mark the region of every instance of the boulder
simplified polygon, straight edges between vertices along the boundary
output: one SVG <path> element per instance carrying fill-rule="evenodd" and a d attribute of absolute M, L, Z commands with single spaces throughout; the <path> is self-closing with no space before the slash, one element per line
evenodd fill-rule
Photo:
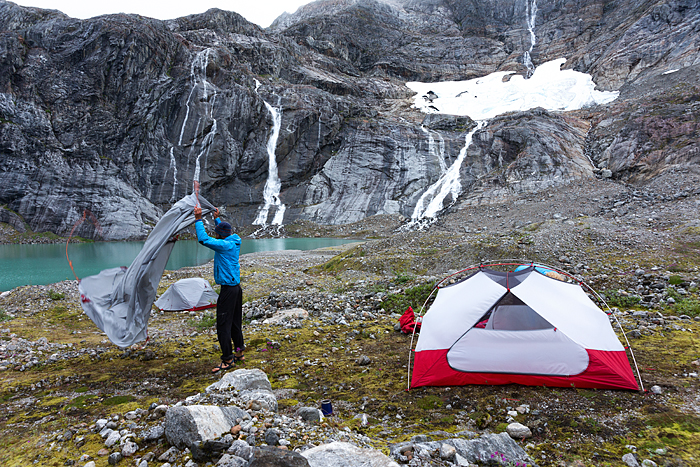
<path fill-rule="evenodd" d="M 248 460 L 246 461 L 250 460 L 253 454 L 253 448 L 249 444 L 244 441 L 240 440 L 235 440 L 228 449 L 226 453 Z"/>
<path fill-rule="evenodd" d="M 261 389 L 271 391 L 272 387 L 266 374 L 262 370 L 256 369 L 241 369 L 231 372 L 225 373 L 219 381 L 206 388 L 207 393 L 214 391 L 237 390 L 241 391 L 248 390 L 254 390 Z"/>
<path fill-rule="evenodd" d="M 263 321 L 263 324 L 273 324 L 280 325 L 285 324 L 293 320 L 297 320 L 308 319 L 309 315 L 308 311 L 300 308 L 292 308 L 294 309 L 282 310 L 276 313 L 271 317 Z"/>
<path fill-rule="evenodd" d="M 407 446 L 412 446 L 415 453 L 419 456 L 431 457 L 431 453 L 440 452 L 444 444 L 452 446 L 456 449 L 455 458 L 465 460 L 469 463 L 477 463 L 489 461 L 495 452 L 499 452 L 511 463 L 523 462 L 531 466 L 537 466 L 534 462 L 522 448 L 506 433 L 486 434 L 479 437 L 467 439 L 463 438 L 456 438 L 439 441 L 413 442 L 398 443 L 390 446 L 391 457 L 398 460 Z"/>
<path fill-rule="evenodd" d="M 128 441 L 126 442 L 125 442 L 122 448 L 121 453 L 123 457 L 130 457 L 134 455 L 138 450 L 139 448 L 137 444 L 132 441 Z"/>
<path fill-rule="evenodd" d="M 531 430 L 526 426 L 519 423 L 512 423 L 507 426 L 506 431 L 511 438 L 520 440 L 530 438 L 532 434 Z"/>
<path fill-rule="evenodd" d="M 110 454 L 108 458 L 108 464 L 111 465 L 115 465 L 119 463 L 123 458 L 122 454 L 118 452 L 117 452 Z"/>
<path fill-rule="evenodd" d="M 262 408 L 275 412 L 278 410 L 277 398 L 271 390 L 266 390 L 261 389 L 257 390 L 251 390 L 241 391 L 239 394 L 240 401 L 244 403 L 257 402 L 261 405 L 257 408 L 257 404 L 250 404 L 254 410 L 258 410 Z"/>
<path fill-rule="evenodd" d="M 310 467 L 309 463 L 305 457 L 296 452 L 268 446 L 255 448 L 252 459 L 247 467 Z"/>
<path fill-rule="evenodd" d="M 219 457 L 229 449 L 232 443 L 232 437 L 229 435 L 220 439 L 208 440 L 198 443 L 190 445 L 190 450 L 192 454 L 193 460 L 199 463 L 205 463 L 211 460 L 215 457 Z"/>
<path fill-rule="evenodd" d="M 440 448 L 440 457 L 441 459 L 450 461 L 455 458 L 456 454 L 456 449 L 452 446 L 448 444 L 442 444 Z"/>
<path fill-rule="evenodd" d="M 143 431 L 140 436 L 143 440 L 148 441 L 155 441 L 164 436 L 165 432 L 165 427 L 162 425 L 155 425 Z"/>
<path fill-rule="evenodd" d="M 15 213 L 0 207 L 0 223 L 4 223 L 8 224 L 14 228 L 17 232 L 22 233 L 26 233 L 26 228 L 24 223 L 22 219 Z"/>
<path fill-rule="evenodd" d="M 636 457 L 633 453 L 627 453 L 629 454 L 625 454 L 622 458 L 622 461 L 629 467 L 640 467 Z"/>
<path fill-rule="evenodd" d="M 280 436 L 278 430 L 274 429 L 275 428 L 271 428 L 267 430 L 266 430 L 264 438 L 266 443 L 270 446 L 275 446 L 279 444 Z"/>
<path fill-rule="evenodd" d="M 179 455 L 179 450 L 175 447 L 173 446 L 166 451 L 158 457 L 159 461 L 168 463 L 172 463 L 176 461 Z"/>
<path fill-rule="evenodd" d="M 230 431 L 237 423 L 236 418 L 246 419 L 250 418 L 248 413 L 236 407 L 225 407 L 195 405 L 191 406 L 169 407 L 165 417 L 165 436 L 169 443 L 179 449 L 183 449 L 208 440 L 213 440 Z"/>
<path fill-rule="evenodd" d="M 105 446 L 109 448 L 113 446 L 119 442 L 120 440 L 120 436 L 119 432 L 115 431 L 111 431 L 107 437 L 105 441 Z"/>
<path fill-rule="evenodd" d="M 301 407 L 297 410 L 297 414 L 304 420 L 310 422 L 320 422 L 322 418 L 322 415 L 320 410 L 316 408 L 310 407 Z"/>
<path fill-rule="evenodd" d="M 398 467 L 398 464 L 382 453 L 376 450 L 360 448 L 349 443 L 341 442 L 332 442 L 334 443 L 324 444 L 305 451 L 301 454 L 308 460 L 310 467 L 349 467 L 353 466 L 372 467 Z"/>
<path fill-rule="evenodd" d="M 214 466 L 221 467 L 245 467 L 248 465 L 248 461 L 242 458 L 229 454 L 224 454 Z"/>

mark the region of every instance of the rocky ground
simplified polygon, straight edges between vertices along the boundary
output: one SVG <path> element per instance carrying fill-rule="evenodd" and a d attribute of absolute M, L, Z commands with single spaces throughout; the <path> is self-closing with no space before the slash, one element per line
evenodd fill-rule
<path fill-rule="evenodd" d="M 687 169 L 669 170 L 647 185 L 627 186 L 610 179 L 594 179 L 535 193 L 505 196 L 502 189 L 469 198 L 450 208 L 436 223 L 418 228 L 399 216 L 374 217 L 353 225 L 328 227 L 301 222 L 286 227 L 288 235 L 353 236 L 363 242 L 308 252 L 291 251 L 245 255 L 241 260 L 246 320 L 247 358 L 243 368 L 262 370 L 268 377 L 277 401 L 277 412 L 245 405 L 251 420 L 238 426 L 235 436 L 253 445 L 276 444 L 298 452 L 329 441 L 343 441 L 384 451 L 400 463 L 415 465 L 454 465 L 456 459 L 419 444 L 409 453 L 402 442 L 426 443 L 503 432 L 512 421 L 526 425 L 533 436 L 517 442 L 539 466 L 640 465 L 696 466 L 700 461 L 700 345 L 696 337 L 700 329 L 700 219 L 700 173 Z M 105 465 L 126 453 L 118 465 L 194 465 L 192 452 L 173 448 L 159 432 L 164 408 L 207 401 L 206 388 L 220 379 L 209 372 L 219 357 L 212 312 L 172 313 L 153 312 L 147 346 L 123 349 L 113 346 L 82 312 L 74 280 L 48 286 L 21 287 L 0 296 L 0 422 L 3 444 L 1 465 Z M 604 296 L 629 339 L 638 364 L 645 392 L 506 386 L 476 386 L 406 390 L 410 337 L 394 330 L 399 315 L 409 304 L 418 310 L 435 280 L 481 261 L 507 258 L 537 261 L 557 266 L 583 279 Z M 180 278 L 200 276 L 213 281 L 211 264 L 166 272 L 158 293 Z M 332 400 L 334 415 L 320 422 L 299 418 L 300 407 L 319 407 L 322 399 Z M 99 434 L 108 426 L 115 433 L 111 445 Z M 265 436 L 274 428 L 277 438 Z M 5 225 L 3 235 L 14 234 Z"/>

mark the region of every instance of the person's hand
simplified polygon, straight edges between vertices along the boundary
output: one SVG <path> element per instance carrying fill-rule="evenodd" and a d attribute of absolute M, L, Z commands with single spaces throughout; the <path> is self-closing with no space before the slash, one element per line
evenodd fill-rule
<path fill-rule="evenodd" d="M 194 209 L 194 214 L 195 220 L 201 220 L 202 218 L 202 209 L 200 206 L 196 206 Z"/>
<path fill-rule="evenodd" d="M 212 214 L 215 219 L 220 217 L 220 212 L 218 208 L 216 208 L 215 212 Z"/>

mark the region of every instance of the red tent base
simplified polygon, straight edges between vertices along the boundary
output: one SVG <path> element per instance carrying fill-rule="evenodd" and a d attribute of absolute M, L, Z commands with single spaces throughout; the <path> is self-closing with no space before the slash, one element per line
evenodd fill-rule
<path fill-rule="evenodd" d="M 198 307 L 194 307 L 186 310 L 174 310 L 160 309 L 160 311 L 169 312 L 191 311 L 201 311 L 207 309 L 214 308 L 218 305 L 215 303 L 211 304 L 210 304 Z"/>
<path fill-rule="evenodd" d="M 587 369 L 578 375 L 564 376 L 464 372 L 456 370 L 449 366 L 447 359 L 448 348 L 443 350 L 425 350 L 416 353 L 411 388 L 423 386 L 457 386 L 470 384 L 491 385 L 517 384 L 534 386 L 639 390 L 638 385 L 630 366 L 626 353 L 622 351 L 607 351 L 587 350 L 589 357 L 589 364 Z"/>

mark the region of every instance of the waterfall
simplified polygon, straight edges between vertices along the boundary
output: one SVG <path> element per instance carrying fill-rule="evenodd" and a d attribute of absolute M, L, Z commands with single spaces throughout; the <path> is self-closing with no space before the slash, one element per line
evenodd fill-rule
<path fill-rule="evenodd" d="M 425 191 L 418 201 L 411 217 L 411 222 L 414 223 L 427 218 L 434 218 L 444 207 L 444 201 L 450 194 L 454 203 L 462 190 L 460 179 L 460 170 L 466 155 L 468 147 L 471 145 L 473 135 L 486 124 L 486 121 L 478 121 L 477 126 L 466 135 L 465 140 L 465 144 L 454 163 L 446 170 L 438 180 Z"/>
<path fill-rule="evenodd" d="M 170 165 L 169 170 L 172 169 L 173 171 L 173 188 L 170 202 L 176 201 L 176 191 L 178 182 L 177 177 L 177 169 L 176 160 L 174 154 L 174 147 L 171 147 L 170 152 Z"/>
<path fill-rule="evenodd" d="M 196 158 L 193 178 L 193 182 L 199 182 L 200 178 L 201 164 L 200 160 L 203 155 L 205 158 L 205 165 L 217 130 L 217 121 L 214 117 L 214 107 L 216 102 L 217 94 L 216 87 L 209 83 L 206 76 L 209 60 L 209 54 L 212 49 L 206 49 L 197 54 L 191 66 L 191 75 L 195 81 L 194 88 L 201 82 L 202 94 L 199 101 L 205 104 L 205 116 L 208 112 L 209 119 L 212 123 L 211 128 L 202 140 L 201 149 Z M 208 94 L 211 87 L 212 93 Z"/>
<path fill-rule="evenodd" d="M 278 174 L 278 170 L 275 152 L 281 126 L 282 115 L 280 110 L 275 108 L 265 101 L 263 101 L 266 107 L 271 114 L 273 121 L 273 130 L 267 144 L 267 150 L 269 162 L 268 175 L 263 194 L 264 200 L 264 204 L 261 208 L 253 224 L 256 225 L 266 226 L 268 220 L 270 208 L 275 205 L 276 211 L 272 221 L 272 225 L 281 225 L 283 222 L 284 214 L 286 209 L 285 205 L 281 203 L 279 196 L 281 188 L 281 181 Z"/>
<path fill-rule="evenodd" d="M 530 37 L 530 47 L 524 54 L 523 61 L 528 70 L 527 77 L 531 76 L 535 68 L 531 59 L 531 54 L 535 44 L 536 44 L 535 27 L 537 8 L 536 0 L 526 0 L 526 20 Z"/>
<path fill-rule="evenodd" d="M 426 128 L 425 126 L 421 125 L 421 130 L 427 135 L 428 139 L 428 151 L 429 155 L 433 156 L 437 159 L 440 169 L 442 175 L 447 169 L 446 164 L 444 158 L 445 148 L 445 144 L 444 139 L 440 133 L 436 131 L 434 133 L 439 137 L 439 142 L 436 146 L 435 140 L 433 136 L 433 132 Z"/>
<path fill-rule="evenodd" d="M 193 176 L 193 183 L 199 183 L 201 168 L 201 157 L 205 157 L 205 164 L 215 136 L 217 131 L 217 121 L 213 114 L 217 96 L 216 87 L 207 80 L 207 70 L 212 49 L 208 48 L 197 52 L 190 66 L 190 78 L 192 82 L 192 87 L 186 101 L 186 111 L 179 134 L 177 146 L 182 148 L 185 130 L 190 119 L 190 115 L 195 109 L 197 102 L 201 103 L 204 108 L 202 113 L 211 123 L 210 129 L 202 140 L 201 146 L 197 154 Z M 176 199 L 177 177 L 178 172 L 174 152 L 174 147 L 171 147 L 170 156 L 170 166 L 173 170 L 174 176 L 173 192 L 171 200 Z M 198 130 L 202 119 L 200 114 L 194 133 L 193 139 L 190 145 L 186 170 L 189 171 L 190 163 L 190 157 L 197 143 Z"/>

